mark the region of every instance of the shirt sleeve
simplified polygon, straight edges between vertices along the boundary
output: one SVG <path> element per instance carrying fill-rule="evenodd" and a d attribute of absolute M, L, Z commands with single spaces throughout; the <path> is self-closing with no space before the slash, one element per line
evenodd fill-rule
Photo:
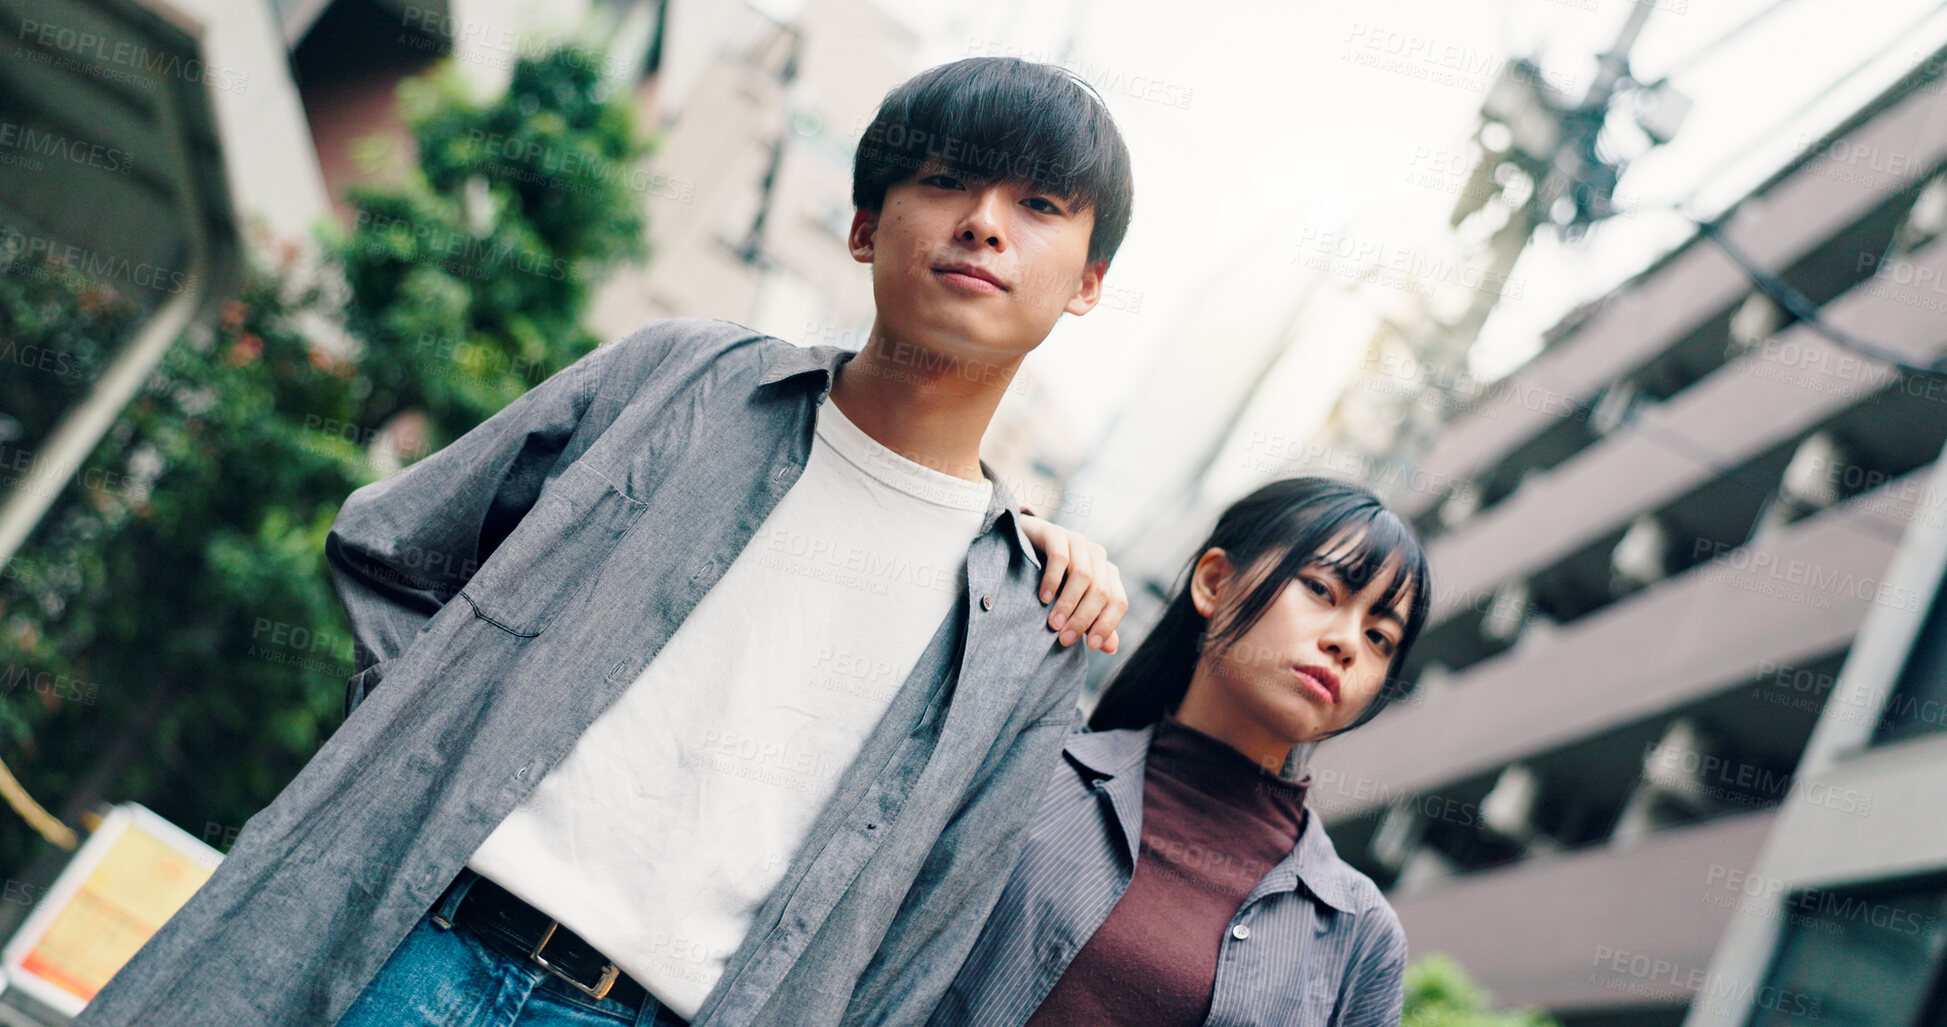
<path fill-rule="evenodd" d="M 1042 666 L 1055 685 L 1040 709 L 1023 718 L 1018 732 L 997 740 L 991 760 L 925 860 L 894 922 L 908 925 L 927 924 L 932 930 L 898 932 L 881 945 L 863 979 L 889 982 L 881 991 L 855 993 L 844 1019 L 845 1025 L 916 1025 L 925 1023 L 965 962 L 1007 882 L 1027 840 L 1028 820 L 1037 809 L 1070 728 L 1080 716 L 1074 703 L 1085 672 L 1085 649 L 1075 646 L 1055 652 Z M 990 833 L 996 821 L 1013 825 L 997 835 Z M 922 898 L 928 908 L 924 918 L 912 913 Z M 973 844 L 969 838 L 993 838 L 990 845 Z"/>
<path fill-rule="evenodd" d="M 384 665 L 404 652 L 431 618 L 460 591 L 480 565 L 520 522 L 560 464 L 589 407 L 592 393 L 623 342 L 601 346 L 553 375 L 443 449 L 383 479 L 354 490 L 343 503 L 326 539 L 325 556 L 356 639 L 354 673 L 347 684 L 346 713 L 350 713 L 382 676 Z"/>
<path fill-rule="evenodd" d="M 1378 937 L 1364 947 L 1365 951 L 1357 958 L 1350 971 L 1349 993 L 1343 1013 L 1337 1021 L 1338 1027 L 1398 1027 L 1402 1020 L 1404 1000 L 1404 973 L 1408 957 L 1408 950 L 1403 929 L 1389 907 L 1382 907 L 1384 915 L 1379 917 Z"/>

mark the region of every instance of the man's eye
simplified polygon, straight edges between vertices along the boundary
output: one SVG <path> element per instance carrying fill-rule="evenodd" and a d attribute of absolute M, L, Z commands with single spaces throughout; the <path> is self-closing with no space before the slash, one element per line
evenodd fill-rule
<path fill-rule="evenodd" d="M 1057 215 L 1062 213 L 1061 208 L 1053 202 L 1043 197 L 1033 197 L 1023 201 L 1023 203 L 1040 212 Z"/>
<path fill-rule="evenodd" d="M 922 180 L 922 184 L 932 185 L 937 187 L 951 189 L 960 187 L 960 182 L 953 177 L 943 174 L 934 174 Z"/>

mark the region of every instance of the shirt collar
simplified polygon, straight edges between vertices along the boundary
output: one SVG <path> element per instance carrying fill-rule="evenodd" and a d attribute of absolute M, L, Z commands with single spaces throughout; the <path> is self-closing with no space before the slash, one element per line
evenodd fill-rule
<path fill-rule="evenodd" d="M 1077 727 L 1064 743 L 1064 751 L 1070 760 L 1092 777 L 1099 780 L 1112 780 L 1124 774 L 1140 773 L 1144 766 L 1149 745 L 1155 729 L 1151 728 L 1092 731 Z"/>
<path fill-rule="evenodd" d="M 1294 860 L 1274 871 L 1273 887 L 1283 891 L 1294 886 L 1285 879 L 1287 872 L 1323 902 L 1345 913 L 1356 913 L 1354 882 L 1349 868 L 1341 861 L 1317 811 L 1314 807 L 1308 811 Z"/>
<path fill-rule="evenodd" d="M 818 376 L 818 402 L 821 406 L 828 397 L 838 369 L 855 355 L 856 351 L 828 345 L 801 346 L 768 336 L 759 343 L 759 387 L 764 388 L 799 376 Z M 1011 539 L 1030 564 L 1037 568 L 1044 566 L 1021 528 L 1017 504 L 1006 486 L 985 461 L 979 462 L 983 475 L 994 485 L 980 529 L 982 534 L 994 529 L 998 521 L 1005 520 L 1001 528 L 1003 536 Z"/>
<path fill-rule="evenodd" d="M 1349 870 L 1340 860 L 1315 808 L 1308 805 L 1303 831 L 1292 854 L 1278 864 L 1254 894 L 1294 890 L 1300 882 L 1322 902 L 1342 912 L 1355 913 L 1354 883 Z M 1141 776 L 1155 728 L 1090 731 L 1079 728 L 1072 732 L 1064 744 L 1064 756 L 1091 778 L 1109 782 L 1122 775 Z M 1140 788 L 1135 783 L 1125 781 L 1125 787 Z"/>
<path fill-rule="evenodd" d="M 837 369 L 854 355 L 854 351 L 827 345 L 800 346 L 768 337 L 760 341 L 760 386 L 768 386 L 792 377 L 810 374 L 822 374 L 821 397 L 828 392 Z"/>

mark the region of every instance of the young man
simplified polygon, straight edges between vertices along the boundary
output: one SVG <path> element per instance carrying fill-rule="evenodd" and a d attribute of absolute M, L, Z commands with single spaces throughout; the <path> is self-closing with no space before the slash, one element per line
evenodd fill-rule
<path fill-rule="evenodd" d="M 78 1024 L 836 1024 L 919 1023 L 951 980 L 1006 879 L 1073 714 L 1087 645 L 1110 650 L 1125 601 L 1099 549 L 1043 523 L 1048 566 L 1038 566 L 1018 512 L 978 459 L 979 441 L 1015 369 L 1064 313 L 1087 313 L 1128 222 L 1129 155 L 1102 103 L 1066 72 L 1010 59 L 971 59 L 926 72 L 888 94 L 857 155 L 850 250 L 871 268 L 878 317 L 861 352 L 795 346 L 722 321 L 656 322 L 577 361 L 439 453 L 350 496 L 326 547 L 360 642 L 369 650 L 347 692 L 355 712 L 278 799 L 249 823 L 218 873 L 104 990 Z"/>

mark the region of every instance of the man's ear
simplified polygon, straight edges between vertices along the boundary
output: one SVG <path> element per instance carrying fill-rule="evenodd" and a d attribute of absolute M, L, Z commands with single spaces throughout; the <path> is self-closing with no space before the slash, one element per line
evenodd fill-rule
<path fill-rule="evenodd" d="M 1108 263 L 1105 259 L 1085 265 L 1079 285 L 1063 309 L 1068 313 L 1079 316 L 1085 314 L 1099 302 L 1102 292 L 1102 285 Z"/>
<path fill-rule="evenodd" d="M 848 244 L 853 258 L 860 263 L 872 263 L 874 256 L 874 238 L 878 221 L 878 214 L 864 209 L 856 209 L 848 234 Z"/>

